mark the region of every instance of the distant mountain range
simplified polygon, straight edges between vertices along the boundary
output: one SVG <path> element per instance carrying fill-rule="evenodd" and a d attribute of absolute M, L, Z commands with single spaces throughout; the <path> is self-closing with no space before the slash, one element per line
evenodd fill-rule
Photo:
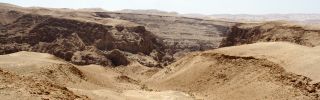
<path fill-rule="evenodd" d="M 266 14 L 262 15 L 244 14 L 215 14 L 211 15 L 195 14 L 180 14 L 176 12 L 169 12 L 152 9 L 148 10 L 136 10 L 124 9 L 126 10 L 121 10 L 116 12 L 129 13 L 148 14 L 155 15 L 174 16 L 179 16 L 196 18 L 213 19 L 217 19 L 226 21 L 245 22 L 252 22 L 271 21 L 280 21 L 278 20 L 287 21 L 291 21 L 298 22 L 309 23 L 313 24 L 316 23 L 320 23 L 320 14 Z"/>
<path fill-rule="evenodd" d="M 320 13 L 310 14 L 265 14 L 261 15 L 247 14 L 217 14 L 207 15 L 194 13 L 190 14 L 180 14 L 177 12 L 173 12 L 163 11 L 155 9 L 138 10 L 126 9 L 122 9 L 124 10 L 114 11 L 115 12 L 126 13 L 145 14 L 155 15 L 170 16 L 177 16 L 194 18 L 209 19 L 216 19 L 224 21 L 241 22 L 255 22 L 274 21 L 287 21 L 303 23 L 308 24 L 320 24 Z M 83 8 L 79 9 L 76 9 L 80 11 L 99 12 L 109 12 L 111 11 L 100 8 Z M 0 3 L 1 5 L 9 7 L 20 7 L 13 5 L 4 3 Z M 36 7 L 30 7 L 33 8 L 38 8 Z"/>
<path fill-rule="evenodd" d="M 276 20 L 291 21 L 303 22 L 312 23 L 320 23 L 320 14 L 272 14 L 258 15 L 240 14 L 234 14 L 236 15 L 228 14 L 219 14 L 215 15 L 209 15 L 214 19 L 219 19 L 233 21 L 278 21 Z"/>
<path fill-rule="evenodd" d="M 145 14 L 158 15 L 172 16 L 176 16 L 180 14 L 176 12 L 172 12 L 162 11 L 154 9 L 140 10 L 136 10 L 126 9 L 122 9 L 124 10 L 117 11 L 115 12 L 128 13 Z"/>

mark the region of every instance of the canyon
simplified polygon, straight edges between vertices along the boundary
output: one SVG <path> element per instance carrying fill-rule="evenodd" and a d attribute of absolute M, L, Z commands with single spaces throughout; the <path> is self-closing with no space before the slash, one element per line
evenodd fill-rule
<path fill-rule="evenodd" d="M 18 99 L 35 100 L 144 100 L 259 100 L 281 100 L 285 99 L 296 100 L 318 100 L 320 95 L 320 76 L 319 71 L 320 53 L 320 30 L 317 28 L 305 26 L 291 22 L 274 21 L 262 22 L 239 22 L 197 17 L 180 16 L 175 13 L 154 12 L 151 10 L 146 13 L 137 12 L 133 10 L 114 12 L 97 9 L 73 9 L 30 7 L 21 7 L 9 4 L 0 3 L 0 97 L 6 100 Z"/>

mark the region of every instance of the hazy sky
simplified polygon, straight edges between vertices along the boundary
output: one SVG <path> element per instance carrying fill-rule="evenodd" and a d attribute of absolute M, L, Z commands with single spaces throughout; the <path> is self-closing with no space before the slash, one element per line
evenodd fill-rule
<path fill-rule="evenodd" d="M 15 4 L 21 6 L 35 6 L 57 8 L 102 8 L 108 10 L 134 9 L 155 9 L 167 11 L 175 11 L 181 13 L 189 13 L 212 14 L 264 14 L 287 13 L 320 13 L 320 0 L 0 0 L 0 2 Z"/>

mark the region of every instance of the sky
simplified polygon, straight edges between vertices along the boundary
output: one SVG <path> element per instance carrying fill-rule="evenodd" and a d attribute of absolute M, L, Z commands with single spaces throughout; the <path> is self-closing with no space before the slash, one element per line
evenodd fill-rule
<path fill-rule="evenodd" d="M 13 4 L 25 7 L 34 7 L 34 6 L 38 7 L 61 8 L 75 8 L 73 9 L 82 8 L 102 8 L 106 10 L 112 10 L 110 11 L 125 9 L 156 9 L 164 11 L 173 11 L 184 14 L 204 14 L 208 15 L 213 14 L 281 14 L 298 13 L 302 13 L 306 14 L 313 13 L 320 14 L 320 0 L 0 0 L 0 2 Z"/>

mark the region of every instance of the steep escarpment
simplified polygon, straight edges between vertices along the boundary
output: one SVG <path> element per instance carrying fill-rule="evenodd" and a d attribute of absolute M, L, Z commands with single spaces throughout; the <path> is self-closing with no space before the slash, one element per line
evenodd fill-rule
<path fill-rule="evenodd" d="M 91 64 L 110 65 L 120 65 L 111 63 L 120 61 L 109 60 L 107 52 L 114 50 L 120 50 L 120 55 L 124 55 L 131 60 L 137 61 L 143 65 L 152 66 L 164 66 L 170 64 L 174 59 L 182 56 L 188 52 L 205 50 L 217 48 L 225 35 L 234 23 L 228 22 L 173 16 L 154 15 L 127 13 L 105 12 L 91 12 L 79 10 L 65 9 L 30 8 L 16 7 L 6 6 L 2 8 L 0 4 L 0 18 L 1 25 L 0 42 L 2 46 L 0 48 L 0 54 L 6 54 L 21 51 L 31 51 L 49 53 L 79 65 Z M 128 63 L 123 63 L 122 66 Z"/>
<path fill-rule="evenodd" d="M 111 60 L 106 56 L 108 56 L 105 52 L 117 49 L 123 53 L 127 52 L 131 54 L 137 54 L 149 56 L 152 54 L 152 59 L 156 60 L 159 62 L 161 62 L 163 56 L 163 52 L 161 51 L 162 45 L 160 40 L 159 40 L 142 26 L 127 26 L 115 25 L 115 26 L 77 20 L 64 18 L 57 18 L 52 16 L 46 15 L 28 14 L 24 14 L 11 23 L 6 24 L 1 27 L 0 40 L 1 46 L 1 50 L 0 54 L 6 54 L 15 52 L 20 51 L 33 51 L 38 52 L 49 53 L 79 65 L 86 64 L 115 65 L 119 64 L 113 64 Z M 152 66 L 158 66 L 157 64 Z"/>
<path fill-rule="evenodd" d="M 309 46 L 313 47 L 314 46 L 320 45 L 320 30 L 316 30 L 308 29 L 304 27 L 295 25 L 288 25 L 284 23 L 272 22 L 267 22 L 269 23 L 255 24 L 238 24 L 232 27 L 226 38 L 221 42 L 220 47 L 232 46 L 236 45 L 247 44 L 258 42 L 266 42 L 283 41 L 295 43 L 302 45 Z"/>
<path fill-rule="evenodd" d="M 217 48 L 225 34 L 229 31 L 230 27 L 235 24 L 235 23 L 212 20 L 209 20 L 194 18 L 181 17 L 177 16 L 153 15 L 133 13 L 127 13 L 105 12 L 95 12 L 96 17 L 105 18 L 112 18 L 126 20 L 145 26 L 147 30 L 151 31 L 154 34 L 160 38 L 163 39 L 165 48 L 167 52 L 171 55 L 179 56 L 181 54 L 192 51 L 199 51 Z"/>

